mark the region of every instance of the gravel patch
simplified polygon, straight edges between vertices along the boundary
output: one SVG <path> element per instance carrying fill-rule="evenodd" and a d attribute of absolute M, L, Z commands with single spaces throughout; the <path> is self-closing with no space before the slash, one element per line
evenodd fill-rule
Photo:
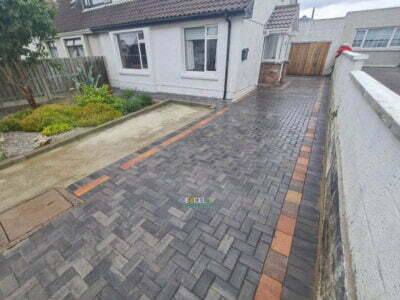
<path fill-rule="evenodd" d="M 3 150 L 7 158 L 9 158 L 29 153 L 30 152 L 37 148 L 37 139 L 43 134 L 36 132 L 6 132 L 2 134 L 4 138 Z M 64 133 L 50 137 L 50 144 L 52 144 L 70 137 L 79 134 L 88 130 L 88 128 L 76 128 Z"/>

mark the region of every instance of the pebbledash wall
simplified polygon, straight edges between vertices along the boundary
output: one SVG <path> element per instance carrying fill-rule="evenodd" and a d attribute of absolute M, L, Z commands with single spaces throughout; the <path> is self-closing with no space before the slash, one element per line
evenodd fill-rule
<path fill-rule="evenodd" d="M 330 127 L 328 133 L 325 166 L 325 195 L 322 202 L 321 232 L 320 249 L 321 256 L 318 299 L 398 299 L 400 292 L 400 161 L 400 97 L 364 72 L 360 71 L 364 63 L 369 58 L 365 55 L 346 51 L 339 59 L 333 76 L 332 97 L 330 112 Z"/>
<path fill-rule="evenodd" d="M 81 37 L 84 41 L 84 49 L 86 55 L 104 56 L 106 62 L 110 83 L 116 87 L 153 92 L 162 92 L 220 98 L 223 98 L 225 76 L 228 24 L 224 18 L 215 18 L 184 22 L 174 22 L 169 24 L 138 28 L 131 28 L 123 31 L 143 30 L 145 35 L 149 69 L 143 72 L 127 72 L 122 70 L 119 52 L 112 37 L 117 31 L 94 34 L 89 31 L 76 32 L 60 34 L 60 38 L 55 42 L 61 57 L 68 56 L 62 39 L 72 37 Z M 252 18 L 232 17 L 229 70 L 227 92 L 227 98 L 236 98 L 249 92 L 257 87 L 263 44 L 263 27 L 276 5 L 288 2 L 288 0 L 274 0 L 270 1 L 256 0 L 253 7 Z M 216 72 L 185 72 L 184 28 L 218 24 L 218 34 L 216 68 Z M 246 48 L 250 49 L 247 60 L 241 61 L 241 51 Z"/>
<path fill-rule="evenodd" d="M 309 19 L 301 19 L 299 23 L 299 31 L 292 39 L 292 43 L 323 42 L 331 42 L 331 46 L 328 54 L 323 73 L 328 74 L 332 71 L 332 67 L 334 60 L 335 53 L 341 44 L 345 43 L 351 46 L 357 29 L 388 27 L 400 27 L 400 7 L 370 10 L 349 12 L 344 18 L 320 19 L 311 20 Z M 365 66 L 382 67 L 393 67 L 400 64 L 400 46 L 395 47 L 377 48 L 354 48 L 353 50 L 370 56 L 364 63 Z"/>

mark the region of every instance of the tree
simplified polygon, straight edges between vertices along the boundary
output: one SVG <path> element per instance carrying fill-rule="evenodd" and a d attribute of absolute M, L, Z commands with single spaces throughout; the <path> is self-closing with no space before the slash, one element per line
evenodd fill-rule
<path fill-rule="evenodd" d="M 31 85 L 32 84 L 26 71 L 26 67 L 35 63 L 40 58 L 47 56 L 44 46 L 44 43 L 53 39 L 56 33 L 53 21 L 55 14 L 54 3 L 50 0 L 0 0 L 0 70 L 5 80 L 20 92 L 34 109 L 36 105 Z"/>

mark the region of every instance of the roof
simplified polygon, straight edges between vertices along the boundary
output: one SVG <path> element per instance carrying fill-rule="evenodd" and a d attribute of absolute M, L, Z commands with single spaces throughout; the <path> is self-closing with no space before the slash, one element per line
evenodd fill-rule
<path fill-rule="evenodd" d="M 290 5 L 276 6 L 274 10 L 269 19 L 265 25 L 266 30 L 267 29 L 288 29 L 290 28 L 297 23 L 299 16 L 299 5 L 297 4 L 293 4 L 295 5 Z"/>
<path fill-rule="evenodd" d="M 80 4 L 72 4 L 70 0 L 57 0 L 58 4 L 58 12 L 55 19 L 55 24 L 59 33 L 76 31 L 85 29 L 102 30 L 126 26 L 137 26 L 159 22 L 166 22 L 193 17 L 201 17 L 222 15 L 226 13 L 238 14 L 242 13 L 245 14 L 252 7 L 253 0 L 132 0 L 119 0 L 121 3 L 114 3 L 95 9 L 83 10 Z M 79 3 L 80 0 L 75 0 L 75 3 Z"/>

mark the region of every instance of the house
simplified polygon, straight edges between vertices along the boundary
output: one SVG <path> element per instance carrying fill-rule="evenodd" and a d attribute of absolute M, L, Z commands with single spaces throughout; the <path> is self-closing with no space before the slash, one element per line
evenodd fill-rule
<path fill-rule="evenodd" d="M 278 64 L 285 60 L 288 46 L 291 22 L 280 29 L 279 24 L 282 14 L 274 17 L 274 28 L 265 27 L 277 6 L 294 5 L 298 9 L 297 0 L 134 0 L 57 0 L 58 12 L 55 22 L 59 34 L 54 42 L 47 46 L 53 56 L 64 57 L 87 56 L 105 56 L 110 83 L 116 87 L 152 92 L 160 92 L 230 99 L 239 97 L 257 88 L 263 49 L 267 60 Z M 265 40 L 264 46 L 264 35 L 269 36 Z"/>
<path fill-rule="evenodd" d="M 298 32 L 292 38 L 292 44 L 290 58 L 290 62 L 288 68 L 288 74 L 301 75 L 313 75 L 313 68 L 308 67 L 316 61 L 321 61 L 323 65 L 319 71 L 323 74 L 330 74 L 334 63 L 336 50 L 344 43 L 352 46 L 353 50 L 360 53 L 370 56 L 363 66 L 378 67 L 394 67 L 400 65 L 400 7 L 393 8 L 379 9 L 349 12 L 344 18 L 322 19 L 300 19 Z"/>

